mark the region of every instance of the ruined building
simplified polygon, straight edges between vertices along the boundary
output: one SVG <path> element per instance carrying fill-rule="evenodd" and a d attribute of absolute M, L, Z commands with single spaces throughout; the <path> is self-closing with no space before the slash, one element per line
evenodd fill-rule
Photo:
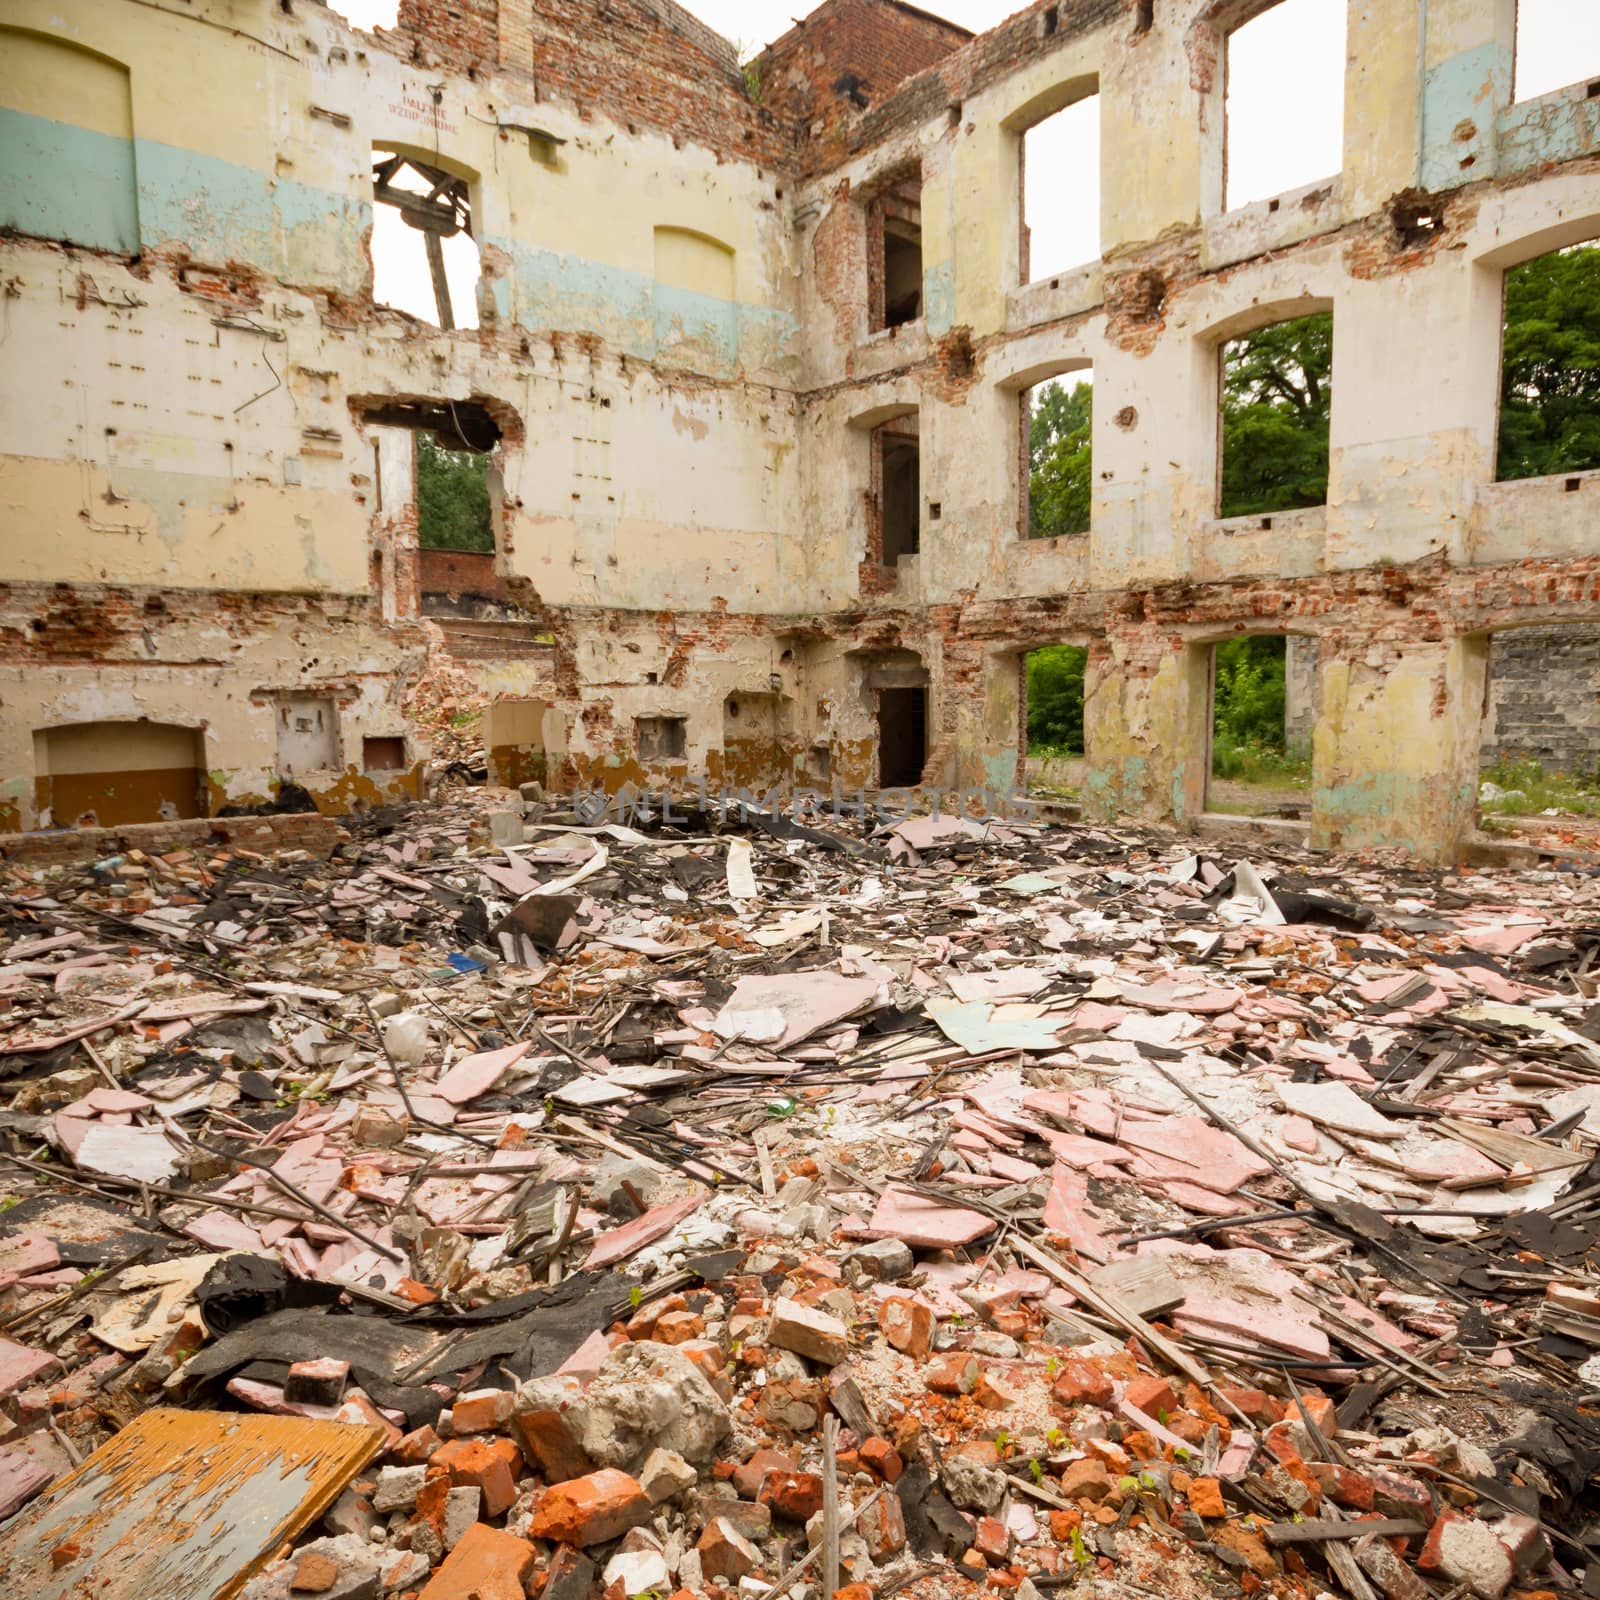
<path fill-rule="evenodd" d="M 1087 646 L 1087 809 L 1188 824 L 1205 808 L 1211 645 L 1246 630 L 1315 640 L 1313 845 L 1449 851 L 1472 826 L 1490 636 L 1503 629 L 1600 620 L 1600 473 L 1496 481 L 1501 283 L 1517 263 L 1600 234 L 1600 99 L 1594 84 L 1513 100 L 1514 0 L 1349 0 L 1342 170 L 1272 200 L 1226 209 L 1228 37 L 1273 0 L 1040 0 L 977 38 L 897 0 L 829 0 L 743 70 L 731 46 L 668 0 L 403 0 L 394 30 L 361 33 L 316 0 L 10 0 L 0 31 L 0 382 L 0 828 L 192 814 L 266 801 L 291 780 L 330 808 L 417 790 L 428 753 L 422 706 L 481 700 L 496 771 L 573 781 L 716 780 L 1004 788 L 1018 777 L 1023 654 L 1052 641 Z M 1334 377 L 1326 503 L 1265 516 L 1219 517 L 1218 351 L 1241 333 L 1311 312 L 1332 312 Z M 1030 282 L 1020 150 L 1031 125 L 1092 95 L 1100 107 L 1101 259 Z M 1049 377 L 1093 367 L 1093 476 L 1088 533 L 1027 538 L 1026 391 Z M 489 455 L 494 558 L 418 558 L 413 460 L 418 434 Z M 436 327 L 376 303 L 368 238 L 386 205 L 433 242 L 469 235 L 480 259 L 474 309 L 443 298 Z"/>

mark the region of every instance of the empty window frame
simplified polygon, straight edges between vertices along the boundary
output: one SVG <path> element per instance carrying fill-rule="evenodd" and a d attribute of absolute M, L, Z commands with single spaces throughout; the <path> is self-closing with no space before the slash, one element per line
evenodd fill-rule
<path fill-rule="evenodd" d="M 1229 34 L 1225 42 L 1226 72 L 1224 209 L 1272 198 L 1341 172 L 1343 164 L 1343 110 L 1346 51 L 1346 0 L 1282 0 Z"/>
<path fill-rule="evenodd" d="M 1600 9 L 1590 4 L 1574 4 L 1572 0 L 1518 0 L 1515 45 L 1514 99 L 1522 102 L 1574 84 L 1600 78 Z"/>
<path fill-rule="evenodd" d="M 471 233 L 473 226 L 469 180 L 402 152 L 380 147 L 373 150 L 374 220 L 371 245 L 374 299 L 380 304 L 401 310 L 445 330 L 477 327 L 477 283 L 481 272 L 478 248 Z"/>
<path fill-rule="evenodd" d="M 1092 92 L 1030 126 L 1020 138 L 1021 198 L 1020 282 L 1044 281 L 1096 260 L 1101 256 L 1100 96 Z"/>
<path fill-rule="evenodd" d="M 1600 468 L 1600 323 L 1600 241 L 1589 241 L 1536 258 L 1506 271 L 1496 477 L 1503 480 L 1581 472 Z"/>
<path fill-rule="evenodd" d="M 1325 504 L 1327 495 L 1332 384 L 1332 313 L 1316 313 L 1269 325 L 1226 342 L 1220 350 L 1220 453 L 1218 513 L 1223 518 L 1272 513 Z"/>
<path fill-rule="evenodd" d="M 876 513 L 877 556 L 880 564 L 893 570 L 903 557 L 919 554 L 921 511 L 920 448 L 916 415 L 887 422 L 873 431 L 873 467 Z"/>
<path fill-rule="evenodd" d="M 1206 799 L 1207 810 L 1237 815 L 1304 816 L 1308 810 L 1312 774 L 1309 731 L 1315 719 L 1317 641 L 1269 634 L 1228 639 L 1212 648 L 1211 760 Z"/>
<path fill-rule="evenodd" d="M 1023 393 L 1020 400 L 1024 455 L 1023 468 L 1025 494 L 1023 536 L 1029 538 L 1053 538 L 1087 533 L 1090 523 L 1092 472 L 1092 373 L 1076 371 L 1037 385 Z"/>
<path fill-rule="evenodd" d="M 364 736 L 362 743 L 362 767 L 364 772 L 379 772 L 402 771 L 406 768 L 405 740 L 403 736 Z"/>
<path fill-rule="evenodd" d="M 908 178 L 876 194 L 867 207 L 869 331 L 876 332 L 913 323 L 923 315 L 923 273 L 920 178 Z"/>
<path fill-rule="evenodd" d="M 650 762 L 684 759 L 687 752 L 687 720 L 681 717 L 659 716 L 636 717 L 634 724 L 636 754 L 641 762 Z"/>

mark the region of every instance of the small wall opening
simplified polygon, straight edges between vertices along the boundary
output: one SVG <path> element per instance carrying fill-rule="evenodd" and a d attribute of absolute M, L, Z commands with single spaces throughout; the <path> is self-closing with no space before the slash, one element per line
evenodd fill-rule
<path fill-rule="evenodd" d="M 1218 513 L 1222 518 L 1271 513 L 1325 504 L 1327 495 L 1332 387 L 1332 313 L 1315 314 L 1272 324 L 1223 343 L 1220 353 L 1220 459 Z"/>
<path fill-rule="evenodd" d="M 868 244 L 869 328 L 872 333 L 916 322 L 923 314 L 923 263 L 921 217 L 921 177 L 905 179 L 875 195 L 869 203 L 867 218 Z"/>
<path fill-rule="evenodd" d="M 1567 0 L 1518 0 L 1516 23 L 1514 97 L 1516 101 L 1532 99 L 1571 85 L 1600 77 L 1600 8 Z"/>
<path fill-rule="evenodd" d="M 1505 279 L 1500 402 L 1496 475 L 1502 481 L 1600 469 L 1600 241 L 1590 241 L 1544 255 L 1507 270 Z"/>
<path fill-rule="evenodd" d="M 901 424 L 891 423 L 878 430 L 878 442 L 881 453 L 881 481 L 882 561 L 885 566 L 896 568 L 901 558 L 918 554 L 920 550 L 921 497 L 919 440 L 915 431 L 909 431 Z"/>
<path fill-rule="evenodd" d="M 1020 401 L 1024 448 L 1024 538 L 1046 539 L 1088 533 L 1091 521 L 1093 374 L 1085 369 L 1042 383 L 1022 393 Z"/>
<path fill-rule="evenodd" d="M 1282 195 L 1320 179 L 1330 179 L 1342 171 L 1346 38 L 1346 0 L 1279 0 L 1272 7 L 1228 34 L 1225 44 L 1226 102 L 1224 118 L 1224 210 Z"/>
<path fill-rule="evenodd" d="M 1479 759 L 1479 807 L 1485 820 L 1540 816 L 1545 813 L 1600 819 L 1600 621 L 1505 629 L 1490 636 Z"/>
<path fill-rule="evenodd" d="M 1028 127 L 1021 137 L 1021 220 L 1020 281 L 1026 283 L 1049 279 L 1099 259 L 1101 253 L 1100 96 L 1092 92 Z"/>
<path fill-rule="evenodd" d="M 389 147 L 375 147 L 373 175 L 374 220 L 370 246 L 374 300 L 447 331 L 478 327 L 477 286 L 481 273 L 479 250 L 472 233 L 470 182 L 421 158 Z"/>
<path fill-rule="evenodd" d="M 1080 791 L 1087 757 L 1085 721 L 1085 683 L 1088 649 L 1067 643 L 1044 646 L 1020 658 L 1021 696 L 1020 718 L 1027 790 L 1051 798 L 1076 799 Z"/>
<path fill-rule="evenodd" d="M 402 771 L 406 770 L 406 744 L 403 736 L 366 736 L 362 742 L 362 770 L 369 773 Z"/>
<path fill-rule="evenodd" d="M 880 789 L 914 788 L 920 784 L 927 757 L 927 688 L 921 686 L 881 688 L 877 690 L 878 777 Z"/>
<path fill-rule="evenodd" d="M 1317 713 L 1317 640 L 1275 635 L 1246 635 L 1219 642 L 1210 651 L 1210 754 L 1205 809 L 1226 814 L 1301 818 L 1309 815 L 1312 780 L 1312 735 Z"/>
<path fill-rule="evenodd" d="M 36 807 L 42 827 L 117 826 L 202 817 L 210 814 L 203 733 L 197 729 L 160 723 L 103 721 L 38 730 L 34 734 Z"/>
<path fill-rule="evenodd" d="M 652 716 L 636 718 L 634 723 L 636 755 L 641 762 L 656 762 L 685 759 L 687 752 L 687 719 L 680 717 Z"/>

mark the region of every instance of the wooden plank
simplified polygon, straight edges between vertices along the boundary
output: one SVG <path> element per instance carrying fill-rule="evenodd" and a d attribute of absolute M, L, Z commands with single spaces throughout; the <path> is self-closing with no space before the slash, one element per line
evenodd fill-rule
<path fill-rule="evenodd" d="M 99 1600 L 230 1600 L 275 1551 L 322 1514 L 379 1449 L 385 1434 L 376 1427 L 292 1418 L 157 1408 L 145 1413 L 11 1519 L 0 1547 L 0 1594 L 39 1600 L 72 1600 L 91 1593 Z"/>
<path fill-rule="evenodd" d="M 1124 1306 L 1141 1317 L 1148 1318 L 1181 1306 L 1186 1298 L 1186 1290 L 1155 1255 L 1114 1261 L 1089 1272 L 1089 1281 L 1099 1290 L 1116 1296 Z"/>
<path fill-rule="evenodd" d="M 1264 1531 L 1269 1544 L 1280 1545 L 1289 1543 L 1356 1539 L 1370 1534 L 1385 1537 L 1424 1534 L 1428 1528 L 1418 1520 L 1403 1518 L 1380 1518 L 1368 1520 L 1344 1521 L 1311 1520 L 1295 1523 L 1269 1524 Z"/>

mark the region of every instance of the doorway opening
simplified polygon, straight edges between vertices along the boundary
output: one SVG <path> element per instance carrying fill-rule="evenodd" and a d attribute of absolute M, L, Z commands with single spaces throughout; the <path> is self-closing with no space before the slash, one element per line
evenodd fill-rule
<path fill-rule="evenodd" d="M 883 789 L 909 789 L 919 786 L 927 757 L 927 687 L 879 688 L 877 695 L 878 786 Z"/>
<path fill-rule="evenodd" d="M 1600 819 L 1600 621 L 1506 629 L 1490 636 L 1479 759 L 1479 800 L 1482 816 L 1514 827 L 1513 819 L 1546 815 Z"/>
<path fill-rule="evenodd" d="M 1028 791 L 1053 798 L 1076 799 L 1081 788 L 1087 756 L 1084 709 L 1087 648 L 1069 644 L 1044 645 L 1020 658 L 1023 769 Z"/>
<path fill-rule="evenodd" d="M 1205 809 L 1233 815 L 1303 818 L 1309 814 L 1312 779 L 1311 733 L 1316 720 L 1317 644 L 1315 639 L 1273 635 L 1246 635 L 1219 642 L 1210 651 L 1210 758 Z"/>

